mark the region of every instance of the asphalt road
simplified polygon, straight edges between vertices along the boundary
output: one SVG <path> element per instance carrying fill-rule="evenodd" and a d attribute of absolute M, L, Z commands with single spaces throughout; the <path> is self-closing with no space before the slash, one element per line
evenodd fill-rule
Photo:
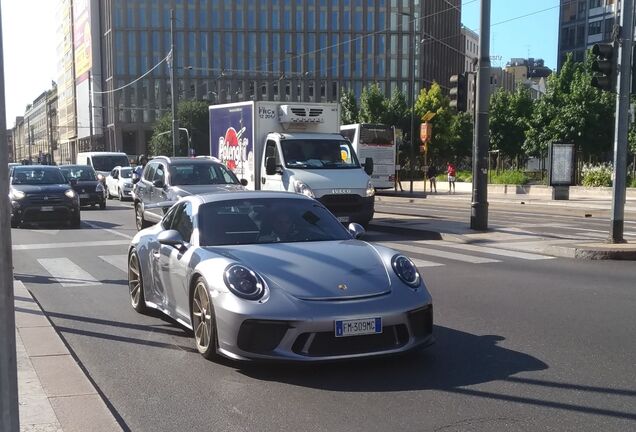
<path fill-rule="evenodd" d="M 437 264 L 420 268 L 434 299 L 436 344 L 425 351 L 402 357 L 321 365 L 238 364 L 228 361 L 208 362 L 195 352 L 191 334 L 160 315 L 142 316 L 130 308 L 124 265 L 127 239 L 135 233 L 131 205 L 110 200 L 108 209 L 82 211 L 83 225 L 78 231 L 54 227 L 13 229 L 15 277 L 26 284 L 107 401 L 124 428 L 134 431 L 445 431 L 522 431 L 555 430 L 623 431 L 636 429 L 636 267 L 633 262 L 593 262 L 485 253 L 447 248 L 444 242 L 424 244 L 404 236 L 369 232 L 368 240 L 394 243 L 410 249 L 409 254 L 425 264 L 432 259 Z"/>

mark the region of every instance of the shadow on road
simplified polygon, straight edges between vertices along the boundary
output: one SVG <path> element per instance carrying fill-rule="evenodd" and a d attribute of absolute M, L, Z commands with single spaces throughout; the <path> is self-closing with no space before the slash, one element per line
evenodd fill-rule
<path fill-rule="evenodd" d="M 15 273 L 13 278 L 27 284 L 34 284 L 43 285 L 58 284 L 60 283 L 59 279 L 48 276 Z M 119 279 L 109 280 L 107 279 L 98 281 L 98 283 L 128 286 L 128 279 Z M 82 279 L 65 278 L 60 282 L 71 284 L 77 284 L 77 286 L 83 286 L 80 284 L 92 283 L 96 281 L 89 281 Z"/>

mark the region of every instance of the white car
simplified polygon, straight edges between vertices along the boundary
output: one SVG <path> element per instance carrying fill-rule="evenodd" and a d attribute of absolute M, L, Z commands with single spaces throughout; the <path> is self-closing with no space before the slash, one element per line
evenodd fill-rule
<path fill-rule="evenodd" d="M 116 166 L 106 178 L 106 185 L 109 199 L 114 196 L 119 197 L 119 200 L 132 199 L 132 190 L 133 186 L 132 179 L 133 169 L 129 167 Z"/>

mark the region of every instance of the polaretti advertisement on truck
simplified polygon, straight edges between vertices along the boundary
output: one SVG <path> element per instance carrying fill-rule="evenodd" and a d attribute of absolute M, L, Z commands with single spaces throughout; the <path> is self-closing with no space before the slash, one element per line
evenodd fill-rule
<path fill-rule="evenodd" d="M 248 180 L 248 189 L 261 190 L 278 190 L 302 193 L 320 201 L 343 223 L 355 222 L 367 226 L 374 213 L 374 188 L 370 178 L 374 165 L 370 158 L 361 164 L 351 144 L 339 134 L 339 105 L 334 103 L 300 103 L 251 101 L 210 106 L 210 154 L 219 159 L 237 174 L 238 178 Z"/>

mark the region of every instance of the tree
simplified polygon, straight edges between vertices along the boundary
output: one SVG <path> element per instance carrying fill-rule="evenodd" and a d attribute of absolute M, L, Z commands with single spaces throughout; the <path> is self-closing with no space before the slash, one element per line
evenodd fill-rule
<path fill-rule="evenodd" d="M 356 99 L 354 94 L 352 90 L 343 89 L 341 93 L 340 103 L 341 107 L 341 124 L 351 124 L 358 123 L 358 108 Z"/>
<path fill-rule="evenodd" d="M 377 83 L 375 83 L 363 88 L 360 101 L 360 109 L 358 119 L 360 123 L 369 123 L 374 124 L 381 123 L 385 116 L 386 103 L 386 99 L 383 93 L 380 89 Z"/>
<path fill-rule="evenodd" d="M 405 94 L 399 87 L 393 90 L 390 98 L 385 100 L 385 108 L 381 123 L 398 128 L 404 131 L 408 128 L 410 120 L 410 111 L 408 108 Z"/>
<path fill-rule="evenodd" d="M 450 130 L 451 136 L 449 149 L 449 153 L 452 157 L 454 155 L 457 160 L 461 160 L 471 156 L 472 152 L 473 138 L 473 125 L 472 114 L 465 112 L 461 112 L 453 117 Z"/>
<path fill-rule="evenodd" d="M 491 96 L 489 118 L 490 140 L 491 148 L 500 151 L 502 156 L 514 159 L 524 154 L 523 146 L 525 139 L 525 135 L 528 128 L 528 124 L 533 113 L 533 102 L 529 92 L 525 87 L 519 86 L 515 92 L 511 93 L 501 89 L 497 91 Z"/>
<path fill-rule="evenodd" d="M 209 154 L 209 114 L 207 102 L 201 101 L 186 100 L 180 102 L 177 107 L 177 118 L 179 123 L 179 127 L 187 129 L 191 138 L 191 143 L 196 155 L 204 155 Z M 172 155 L 173 151 L 172 142 L 172 118 L 171 113 L 167 113 L 160 118 L 154 125 L 153 135 L 149 144 L 149 153 L 152 155 Z M 176 150 L 176 156 L 182 156 L 187 155 L 187 137 L 185 131 L 180 131 L 179 136 L 178 146 Z"/>
<path fill-rule="evenodd" d="M 419 146 L 420 142 L 418 132 L 422 117 L 428 112 L 432 112 L 437 115 L 431 120 L 432 126 L 432 136 L 429 146 L 429 160 L 436 160 L 439 162 L 443 159 L 454 160 L 460 156 L 454 152 L 453 144 L 458 143 L 453 138 L 453 134 L 451 130 L 454 114 L 450 106 L 450 101 L 448 97 L 443 94 L 441 87 L 437 83 L 433 83 L 429 89 L 422 89 L 415 103 L 415 118 L 416 122 L 415 127 L 413 145 Z"/>

